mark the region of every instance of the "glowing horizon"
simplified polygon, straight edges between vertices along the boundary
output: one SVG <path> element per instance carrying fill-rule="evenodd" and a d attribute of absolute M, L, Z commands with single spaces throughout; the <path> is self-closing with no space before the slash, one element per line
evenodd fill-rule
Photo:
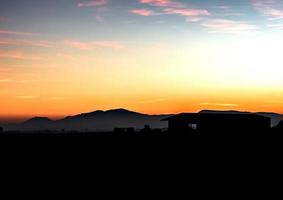
<path fill-rule="evenodd" d="M 47 1 L 31 0 L 25 2 L 18 0 L 2 0 L 0 10 L 0 116 L 4 118 L 19 116 L 45 116 L 54 118 L 97 110 L 106 110 L 116 108 L 123 108 L 143 113 L 152 114 L 195 112 L 205 109 L 250 111 L 255 112 L 260 111 L 283 113 L 283 69 L 281 55 L 283 51 L 283 2 L 278 0 L 240 0 L 236 2 L 224 0 L 78 0 Z"/>

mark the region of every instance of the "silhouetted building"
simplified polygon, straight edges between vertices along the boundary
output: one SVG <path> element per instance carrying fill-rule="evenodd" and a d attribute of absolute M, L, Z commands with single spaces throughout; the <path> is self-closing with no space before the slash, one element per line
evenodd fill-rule
<path fill-rule="evenodd" d="M 278 129 L 283 130 L 283 121 L 280 121 L 276 127 L 274 128 Z"/>
<path fill-rule="evenodd" d="M 249 131 L 255 133 L 262 131 L 269 130 L 271 127 L 271 120 L 270 118 L 254 114 L 223 114 L 201 113 L 184 113 L 176 115 L 167 118 L 161 121 L 168 121 L 168 132 L 176 134 L 190 133 L 194 134 L 201 133 L 216 133 L 214 134 L 220 133 L 235 132 L 240 133 Z"/>
<path fill-rule="evenodd" d="M 4 128 L 0 127 L 0 134 L 3 133 L 3 129 Z"/>

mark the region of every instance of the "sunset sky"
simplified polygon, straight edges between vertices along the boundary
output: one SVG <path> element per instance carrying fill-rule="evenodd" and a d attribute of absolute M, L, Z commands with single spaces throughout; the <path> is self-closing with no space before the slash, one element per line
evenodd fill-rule
<path fill-rule="evenodd" d="M 124 108 L 150 114 L 166 113 L 195 112 L 204 109 L 267 111 L 283 113 L 283 0 L 105 0 L 0 0 L 0 118 L 38 116 L 59 117 L 101 109 Z"/>

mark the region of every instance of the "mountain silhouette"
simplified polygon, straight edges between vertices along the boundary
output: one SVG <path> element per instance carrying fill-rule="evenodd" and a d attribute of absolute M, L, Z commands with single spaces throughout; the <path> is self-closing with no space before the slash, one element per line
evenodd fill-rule
<path fill-rule="evenodd" d="M 20 124 L 16 124 L 4 125 L 4 129 L 8 131 L 36 131 L 40 130 L 61 131 L 81 131 L 85 132 L 92 131 L 97 131 L 101 132 L 108 131 L 113 131 L 114 128 L 125 128 L 132 127 L 136 129 L 143 129 L 144 125 L 148 125 L 153 128 L 167 128 L 167 123 L 160 120 L 167 117 L 171 115 L 149 115 L 135 112 L 124 109 L 114 109 L 105 111 L 99 110 L 93 112 L 78 114 L 79 115 L 69 116 L 59 120 L 53 121 L 48 118 L 44 117 L 37 117 L 30 119 L 25 122 Z"/>
<path fill-rule="evenodd" d="M 249 112 L 243 111 L 245 112 L 240 111 L 230 110 L 226 111 L 212 110 L 203 110 L 199 112 L 201 113 L 205 113 L 222 114 L 257 114 L 265 117 L 269 117 L 271 120 L 271 126 L 273 127 L 278 125 L 280 121 L 282 121 L 283 119 L 283 115 L 275 113 L 269 112 Z"/>
<path fill-rule="evenodd" d="M 203 113 L 218 114 L 248 114 L 251 112 L 246 112 L 231 110 L 224 111 L 216 110 L 203 110 L 198 113 Z"/>
<path fill-rule="evenodd" d="M 62 119 L 58 120 L 52 120 L 46 117 L 35 117 L 28 120 L 22 123 L 18 124 L 7 124 L 1 125 L 5 131 L 68 131 L 91 132 L 105 132 L 112 131 L 116 128 L 127 128 L 131 127 L 137 129 L 137 130 L 142 129 L 144 125 L 148 125 L 152 128 L 156 128 L 160 129 L 167 128 L 168 126 L 167 122 L 161 120 L 168 117 L 172 116 L 172 114 L 160 115 L 151 115 L 135 112 L 120 108 L 121 109 L 114 109 L 105 111 L 99 110 L 87 113 L 83 113 L 76 115 L 72 116 L 68 116 Z M 279 122 L 283 120 L 283 115 L 275 113 L 261 112 L 253 113 L 260 115 L 271 118 L 272 126 L 277 126 Z M 231 110 L 229 111 L 207 110 L 203 110 L 199 112 L 202 113 L 225 114 L 246 114 L 252 112 L 244 112 Z"/>
<path fill-rule="evenodd" d="M 54 122 L 50 119 L 46 117 L 35 117 L 33 118 L 32 118 L 28 120 L 23 123 L 25 125 L 29 125 L 42 124 L 50 123 Z"/>

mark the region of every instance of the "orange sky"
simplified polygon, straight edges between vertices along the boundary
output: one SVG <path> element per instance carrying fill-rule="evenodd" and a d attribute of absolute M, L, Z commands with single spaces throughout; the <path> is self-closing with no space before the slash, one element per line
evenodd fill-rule
<path fill-rule="evenodd" d="M 282 55 L 283 49 L 282 28 L 279 28 L 281 18 L 274 16 L 267 16 L 265 9 L 275 5 L 255 4 L 251 2 L 243 7 L 235 5 L 220 5 L 212 7 L 209 3 L 201 5 L 187 5 L 185 1 L 166 1 L 162 5 L 156 1 L 149 3 L 143 3 L 136 1 L 135 5 L 125 4 L 116 9 L 118 5 L 111 0 L 98 3 L 94 0 L 89 3 L 56 5 L 54 0 L 34 5 L 35 10 L 21 4 L 17 15 L 12 15 L 8 7 L 0 12 L 0 46 L 0 118 L 20 116 L 40 116 L 59 117 L 103 109 L 123 108 L 148 114 L 194 112 L 206 109 L 283 112 L 283 78 Z M 47 6 L 55 9 L 52 15 L 45 10 Z M 247 15 L 233 15 L 237 12 Z M 60 12 L 63 8 L 67 12 Z"/>

